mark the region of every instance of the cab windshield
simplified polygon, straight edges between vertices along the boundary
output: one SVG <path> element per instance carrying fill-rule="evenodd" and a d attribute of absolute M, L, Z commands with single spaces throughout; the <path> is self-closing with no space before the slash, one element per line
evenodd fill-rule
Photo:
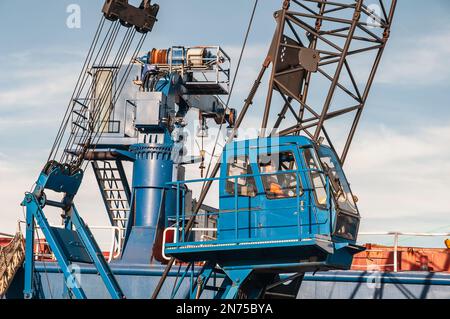
<path fill-rule="evenodd" d="M 358 210 L 352 193 L 350 187 L 339 162 L 333 151 L 329 148 L 321 146 L 318 153 L 324 169 L 329 174 L 331 187 L 336 198 L 337 204 L 342 211 L 353 214 L 358 215 Z"/>

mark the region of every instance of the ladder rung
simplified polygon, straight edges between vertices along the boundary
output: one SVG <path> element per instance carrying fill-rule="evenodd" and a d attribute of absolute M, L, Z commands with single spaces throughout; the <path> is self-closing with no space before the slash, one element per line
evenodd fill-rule
<path fill-rule="evenodd" d="M 96 170 L 109 171 L 118 171 L 118 168 L 107 168 L 99 167 L 95 169 L 98 169 Z"/>
<path fill-rule="evenodd" d="M 102 181 L 121 181 L 121 179 L 119 178 L 110 178 L 104 179 L 106 178 L 101 178 Z"/>
<path fill-rule="evenodd" d="M 123 192 L 126 190 L 122 189 L 106 189 L 105 187 L 104 191 L 107 192 L 115 191 L 119 192 Z"/>
<path fill-rule="evenodd" d="M 114 202 L 116 201 L 121 202 L 128 202 L 128 200 L 126 199 L 106 199 L 107 201 Z"/>
<path fill-rule="evenodd" d="M 84 131 L 88 130 L 84 127 L 75 122 L 72 122 L 72 124 L 78 127 Z"/>
<path fill-rule="evenodd" d="M 114 221 L 126 221 L 129 219 L 127 218 L 113 218 Z"/>
<path fill-rule="evenodd" d="M 83 114 L 75 110 L 75 111 L 72 112 L 79 116 L 85 120 L 87 120 L 87 117 Z"/>
<path fill-rule="evenodd" d="M 86 109 L 88 109 L 88 106 L 87 106 L 76 99 L 73 99 L 73 101 L 81 106 Z"/>
<path fill-rule="evenodd" d="M 129 211 L 129 208 L 110 208 L 111 211 L 125 211 L 125 212 Z"/>

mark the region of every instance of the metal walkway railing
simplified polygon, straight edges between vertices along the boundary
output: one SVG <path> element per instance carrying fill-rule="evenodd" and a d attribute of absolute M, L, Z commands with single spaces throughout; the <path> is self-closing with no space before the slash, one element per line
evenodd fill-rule
<path fill-rule="evenodd" d="M 319 225 L 317 217 L 317 213 L 319 209 L 327 211 L 329 215 L 329 221 L 332 220 L 331 212 L 332 208 L 331 199 L 331 188 L 329 178 L 325 175 L 325 182 L 326 202 L 323 207 L 319 207 L 314 198 L 314 188 L 301 187 L 301 174 L 306 172 L 317 171 L 315 170 L 301 170 L 294 170 L 272 173 L 263 173 L 202 179 L 198 179 L 185 181 L 178 181 L 171 183 L 176 189 L 176 212 L 175 216 L 167 216 L 175 219 L 175 223 L 171 226 L 174 232 L 174 243 L 182 244 L 186 242 L 190 242 L 189 237 L 186 231 L 186 221 L 192 213 L 185 210 L 184 196 L 186 188 L 185 186 L 189 184 L 202 183 L 209 181 L 218 182 L 222 180 L 233 180 L 234 186 L 234 192 L 229 196 L 234 198 L 234 208 L 225 211 L 215 212 L 197 213 L 196 218 L 201 217 L 205 218 L 216 217 L 220 214 L 235 214 L 235 223 L 234 228 L 236 240 L 239 241 L 239 214 L 251 211 L 268 211 L 273 209 L 264 209 L 259 207 L 245 208 L 239 207 L 238 180 L 244 178 L 254 178 L 262 176 L 272 176 L 292 174 L 296 177 L 295 196 L 290 197 L 295 203 L 286 208 L 294 208 L 297 212 L 306 211 L 310 211 L 312 216 L 308 226 Z M 296 226 L 298 230 L 298 238 L 301 238 L 301 226 L 304 226 L 298 212 L 296 224 L 285 226 Z M 211 234 L 212 229 L 208 229 L 203 230 L 197 229 L 197 232 L 205 231 L 200 237 L 203 239 L 213 237 Z M 329 233 L 333 230 L 328 229 Z M 305 201 L 306 197 L 309 200 Z"/>
<path fill-rule="evenodd" d="M 404 232 L 359 232 L 359 236 L 386 236 L 393 237 L 393 263 L 394 273 L 399 271 L 399 239 L 406 236 L 411 237 L 450 237 L 450 233 L 426 233 Z"/>

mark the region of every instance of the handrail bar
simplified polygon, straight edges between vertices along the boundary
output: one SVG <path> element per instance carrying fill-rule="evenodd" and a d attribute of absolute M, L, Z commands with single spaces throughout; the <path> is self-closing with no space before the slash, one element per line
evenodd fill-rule
<path fill-rule="evenodd" d="M 177 235 L 178 233 L 181 229 L 181 227 L 178 227 L 178 231 L 177 232 L 177 227 L 168 227 L 163 231 L 162 246 L 162 257 L 166 260 L 170 260 L 170 257 L 166 256 L 164 252 L 166 244 L 166 235 L 169 230 L 175 231 L 174 232 L 174 242 L 172 243 L 178 243 L 178 237 Z M 216 232 L 217 230 L 217 228 L 193 228 L 190 230 L 194 232 L 198 231 L 200 232 L 204 231 L 207 232 L 211 231 L 212 232 Z"/>
<path fill-rule="evenodd" d="M 360 235 L 375 236 L 392 236 L 396 235 L 403 236 L 424 237 L 443 237 L 450 236 L 450 233 L 431 233 L 411 232 L 404 232 L 391 231 L 387 232 L 359 232 Z"/>
<path fill-rule="evenodd" d="M 389 232 L 359 232 L 360 237 L 361 236 L 393 236 L 394 238 L 394 245 L 393 249 L 394 253 L 394 262 L 393 264 L 394 268 L 394 272 L 398 272 L 398 257 L 399 239 L 401 236 L 424 237 L 450 237 L 450 233 L 435 233 L 405 232 L 401 232 L 391 231 Z"/>
<path fill-rule="evenodd" d="M 280 175 L 300 173 L 311 172 L 316 172 L 321 173 L 327 176 L 325 172 L 321 170 L 313 169 L 297 169 L 299 170 L 294 170 L 284 171 L 269 173 L 263 173 L 247 174 L 230 176 L 220 177 L 209 178 L 197 179 L 168 182 L 166 185 L 188 184 L 204 182 L 225 180 L 239 178 L 243 178 L 263 176 L 267 176 Z"/>
<path fill-rule="evenodd" d="M 180 203 L 180 191 L 183 195 L 185 191 L 185 187 L 180 187 L 189 184 L 210 181 L 234 180 L 234 193 L 235 209 L 229 212 L 235 214 L 235 225 L 234 225 L 236 241 L 239 237 L 239 213 L 240 211 L 238 207 L 238 179 L 247 177 L 266 176 L 276 176 L 281 175 L 294 174 L 296 178 L 296 196 L 291 198 L 296 200 L 297 208 L 298 212 L 297 217 L 298 236 L 301 237 L 301 230 L 300 209 L 304 207 L 300 199 L 307 191 L 310 195 L 309 203 L 307 206 L 311 211 L 317 223 L 317 212 L 319 208 L 312 199 L 311 194 L 318 188 L 310 188 L 306 189 L 302 187 L 300 192 L 300 174 L 306 172 L 318 172 L 324 175 L 325 179 L 325 185 L 321 186 L 326 190 L 327 201 L 323 208 L 329 213 L 330 228 L 331 227 L 332 213 L 331 188 L 330 185 L 329 177 L 324 171 L 316 169 L 299 169 L 295 170 L 291 170 L 266 173 L 247 174 L 232 176 L 222 176 L 199 179 L 175 181 L 167 183 L 165 184 L 175 186 L 177 195 L 176 206 L 175 226 L 179 227 L 181 221 L 181 234 L 179 234 L 180 230 L 175 229 L 177 240 L 180 235 L 183 241 L 185 240 L 185 225 L 186 213 L 184 204 L 184 196 L 181 195 L 181 199 L 183 203 Z M 204 216 L 217 215 L 217 213 L 211 214 L 207 212 Z"/>

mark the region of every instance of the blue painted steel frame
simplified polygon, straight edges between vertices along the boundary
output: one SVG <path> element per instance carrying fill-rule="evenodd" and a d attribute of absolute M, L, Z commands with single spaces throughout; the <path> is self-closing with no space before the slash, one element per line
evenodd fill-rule
<path fill-rule="evenodd" d="M 27 193 L 24 202 L 27 209 L 27 225 L 26 248 L 25 277 L 25 291 L 24 289 L 25 298 L 30 299 L 34 297 L 35 290 L 33 286 L 34 264 L 34 219 L 40 227 L 64 275 L 66 283 L 75 281 L 75 283 L 68 288 L 71 293 L 78 299 L 85 299 L 86 296 L 79 282 L 76 282 L 76 277 L 72 273 L 70 267 L 71 263 L 63 251 L 61 244 L 56 240 L 56 236 L 53 232 L 52 228 L 48 222 L 38 201 L 32 193 Z M 73 205 L 71 220 L 85 247 L 104 283 L 108 291 L 113 299 L 123 299 L 124 296 L 90 231 L 81 218 Z"/>
<path fill-rule="evenodd" d="M 113 299 L 124 299 L 125 297 L 120 287 L 110 269 L 100 249 L 88 227 L 79 215 L 75 207 L 76 206 L 72 206 L 72 214 L 71 219 L 75 228 L 87 250 L 97 269 L 108 291 Z"/>
<path fill-rule="evenodd" d="M 113 299 L 123 299 L 124 296 L 90 230 L 81 218 L 72 202 L 75 195 L 81 183 L 83 175 L 82 171 L 77 171 L 72 174 L 68 168 L 51 161 L 45 171 L 40 174 L 33 193 L 26 193 L 22 206 L 26 206 L 26 219 L 27 223 L 26 234 L 26 243 L 25 276 L 24 295 L 27 300 L 35 297 L 36 292 L 34 288 L 34 246 L 35 224 L 39 225 L 64 275 L 67 290 L 78 299 L 85 299 L 86 296 L 80 284 L 72 273 L 71 268 L 71 262 L 66 254 L 62 245 L 58 240 L 58 237 L 53 227 L 51 227 L 45 216 L 43 208 L 46 203 L 52 206 L 58 207 L 66 210 L 65 229 L 71 230 L 73 225 L 87 253 L 93 262 L 103 281 L 108 291 Z M 65 192 L 62 202 L 47 201 L 43 192 L 46 188 L 59 192 Z M 66 284 L 70 282 L 70 287 Z"/>
<path fill-rule="evenodd" d="M 65 283 L 75 280 L 70 269 L 70 262 L 63 252 L 63 248 L 58 242 L 54 233 L 44 214 L 44 213 L 36 197 L 29 192 L 25 197 L 24 203 L 26 207 L 27 219 L 26 250 L 25 273 L 25 286 L 24 295 L 27 300 L 35 297 L 35 290 L 33 286 L 34 270 L 34 228 L 34 218 L 40 227 L 64 275 Z M 85 299 L 86 296 L 79 283 L 75 283 L 69 289 L 77 299 Z"/>

